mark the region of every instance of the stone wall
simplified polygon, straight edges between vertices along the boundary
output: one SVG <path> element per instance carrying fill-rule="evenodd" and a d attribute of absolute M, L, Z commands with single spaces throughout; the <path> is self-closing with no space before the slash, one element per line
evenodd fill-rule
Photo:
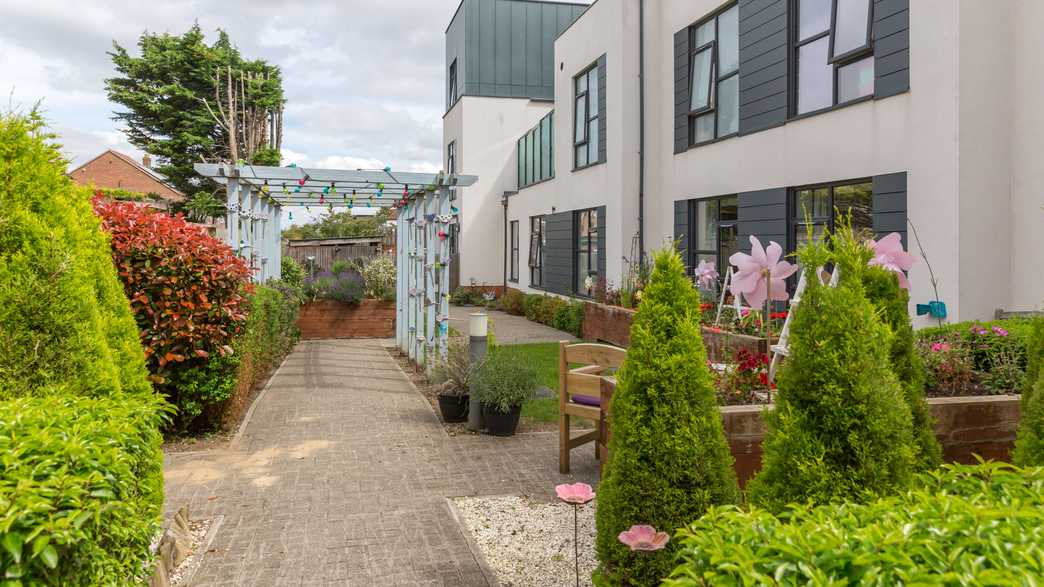
<path fill-rule="evenodd" d="M 928 403 L 936 423 L 935 429 L 947 462 L 974 463 L 976 454 L 988 459 L 1007 461 L 1014 442 L 1019 419 L 1019 396 L 980 396 L 955 398 L 929 398 Z M 762 439 L 765 431 L 761 413 L 765 406 L 726 406 L 721 408 L 725 433 L 729 441 L 734 458 L 737 475 L 742 486 L 761 468 Z"/>
<path fill-rule="evenodd" d="M 307 303 L 302 306 L 297 322 L 303 340 L 345 338 L 391 338 L 395 336 L 395 320 L 396 314 L 395 303 L 369 299 L 364 299 L 357 306 L 331 300 L 320 300 Z"/>

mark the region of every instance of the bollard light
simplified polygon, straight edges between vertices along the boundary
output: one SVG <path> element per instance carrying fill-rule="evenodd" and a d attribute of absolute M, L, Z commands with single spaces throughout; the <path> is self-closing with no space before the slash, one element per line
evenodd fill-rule
<path fill-rule="evenodd" d="M 469 357 L 472 364 L 479 364 L 485 359 L 488 348 L 488 315 L 483 312 L 469 314 Z M 467 427 L 473 431 L 477 431 L 485 427 L 484 419 L 481 412 L 481 404 L 476 393 L 471 393 L 469 401 L 469 410 Z"/>
<path fill-rule="evenodd" d="M 478 312 L 469 314 L 469 336 L 474 337 L 486 337 L 488 333 L 488 316 L 486 313 Z"/>

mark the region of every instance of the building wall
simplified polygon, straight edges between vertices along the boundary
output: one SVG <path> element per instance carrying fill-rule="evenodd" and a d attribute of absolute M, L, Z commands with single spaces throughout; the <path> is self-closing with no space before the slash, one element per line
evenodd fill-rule
<path fill-rule="evenodd" d="M 106 152 L 71 172 L 70 176 L 81 185 L 92 185 L 99 188 L 122 189 L 135 192 L 146 193 L 155 193 L 167 201 L 181 201 L 185 199 L 183 195 L 151 177 L 145 172 L 110 152 Z"/>
<path fill-rule="evenodd" d="M 463 96 L 444 118 L 444 135 L 443 150 L 452 141 L 457 141 L 458 173 L 476 175 L 479 181 L 466 188 L 457 188 L 461 224 L 460 271 L 460 285 L 501 285 L 504 280 L 504 244 L 505 240 L 503 198 L 505 193 L 517 190 L 516 141 L 552 109 L 551 103 L 517 98 L 496 98 Z"/>

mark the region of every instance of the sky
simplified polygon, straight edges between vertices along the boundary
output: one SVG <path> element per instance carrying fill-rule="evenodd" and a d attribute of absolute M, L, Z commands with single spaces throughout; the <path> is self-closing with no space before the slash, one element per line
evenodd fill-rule
<path fill-rule="evenodd" d="M 114 40 L 136 55 L 136 43 L 142 32 L 182 34 L 196 21 L 212 43 L 218 29 L 226 30 L 245 58 L 261 58 L 282 68 L 287 103 L 284 115 L 283 164 L 336 168 L 381 168 L 387 165 L 400 170 L 430 172 L 441 170 L 441 118 L 444 111 L 444 32 L 460 0 L 343 0 L 295 2 L 276 0 L 137 0 L 0 0 L 0 110 L 31 108 L 38 100 L 53 130 L 59 134 L 66 154 L 76 166 L 110 147 L 139 158 L 142 153 L 129 144 L 111 115 L 120 107 L 106 100 L 104 80 L 115 75 L 108 53 Z"/>

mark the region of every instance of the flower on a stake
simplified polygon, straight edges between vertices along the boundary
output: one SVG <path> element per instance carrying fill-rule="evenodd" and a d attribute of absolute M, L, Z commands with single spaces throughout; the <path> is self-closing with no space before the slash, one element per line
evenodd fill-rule
<path fill-rule="evenodd" d="M 618 540 L 633 551 L 645 551 L 649 552 L 663 549 L 669 541 L 669 535 L 665 532 L 657 532 L 655 527 L 648 525 L 634 525 L 629 529 L 618 534 Z"/>
<path fill-rule="evenodd" d="M 715 263 L 712 261 L 701 260 L 695 270 L 695 276 L 698 285 L 704 289 L 710 289 L 715 281 L 717 280 L 719 275 L 715 268 Z"/>
<path fill-rule="evenodd" d="M 589 502 L 594 499 L 595 495 L 591 486 L 585 483 L 577 483 L 573 484 L 562 484 L 555 487 L 556 494 L 559 499 L 567 503 L 581 505 Z"/>
<path fill-rule="evenodd" d="M 879 266 L 896 273 L 898 278 L 900 287 L 909 290 L 910 285 L 905 273 L 910 270 L 915 260 L 914 256 L 902 249 L 901 236 L 898 232 L 893 232 L 873 243 L 874 258 L 869 261 L 869 266 Z"/>
<path fill-rule="evenodd" d="M 771 240 L 767 251 L 756 237 L 751 234 L 750 241 L 752 246 L 750 255 L 740 252 L 734 253 L 729 260 L 731 264 L 737 267 L 738 271 L 734 273 L 730 289 L 733 295 L 742 295 L 752 307 L 759 307 L 768 299 L 780 301 L 786 301 L 789 297 L 784 280 L 792 275 L 798 270 L 798 266 L 780 259 L 783 253 L 782 246 Z"/>

